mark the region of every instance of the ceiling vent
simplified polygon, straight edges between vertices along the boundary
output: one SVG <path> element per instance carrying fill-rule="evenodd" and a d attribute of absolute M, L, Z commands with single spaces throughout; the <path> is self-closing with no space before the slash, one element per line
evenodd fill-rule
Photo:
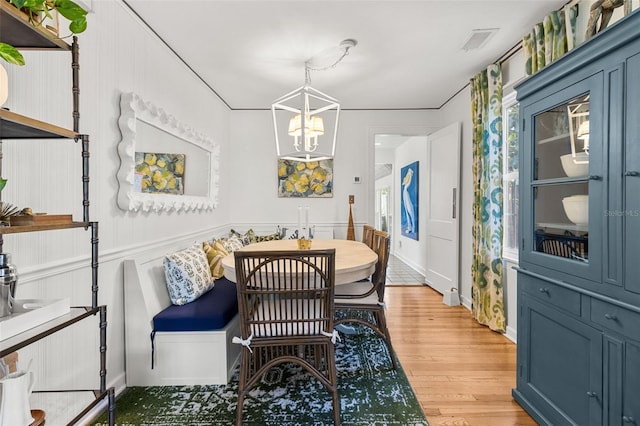
<path fill-rule="evenodd" d="M 499 29 L 497 28 L 491 28 L 487 29 L 474 29 L 469 36 L 462 47 L 462 50 L 467 51 L 475 50 L 480 48 L 484 46 L 488 41 Z"/>

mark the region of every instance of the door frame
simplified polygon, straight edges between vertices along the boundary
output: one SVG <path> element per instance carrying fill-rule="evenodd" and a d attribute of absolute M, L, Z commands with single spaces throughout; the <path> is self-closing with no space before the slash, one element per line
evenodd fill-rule
<path fill-rule="evenodd" d="M 366 223 L 375 223 L 375 202 L 376 198 L 375 179 L 376 150 L 375 143 L 375 136 L 381 134 L 390 134 L 406 136 L 425 136 L 440 129 L 442 127 L 428 126 L 373 126 L 368 128 L 368 138 L 369 142 L 368 163 L 369 166 L 368 175 L 373 178 L 366 180 L 368 197 Z M 395 189 L 392 184 L 391 191 L 391 200 L 394 204 L 398 198 Z M 395 249 L 391 243 L 390 254 L 394 254 Z M 394 172 L 397 166 L 394 163 Z"/>

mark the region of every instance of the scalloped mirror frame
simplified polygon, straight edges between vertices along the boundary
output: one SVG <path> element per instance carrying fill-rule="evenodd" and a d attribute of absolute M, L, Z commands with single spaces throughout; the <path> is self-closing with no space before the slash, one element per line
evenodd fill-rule
<path fill-rule="evenodd" d="M 143 100 L 136 94 L 130 92 L 121 94 L 121 113 L 118 121 L 122 136 L 121 140 L 118 145 L 118 151 L 121 163 L 117 175 L 119 186 L 117 201 L 119 208 L 126 211 L 174 211 L 206 210 L 215 209 L 218 205 L 219 179 L 219 164 L 220 148 L 212 139 L 179 122 L 176 118 L 150 103 Z M 134 191 L 136 139 L 137 135 L 136 128 L 137 121 L 145 122 L 182 140 L 210 152 L 210 183 L 208 196 L 201 196 L 143 193 Z"/>

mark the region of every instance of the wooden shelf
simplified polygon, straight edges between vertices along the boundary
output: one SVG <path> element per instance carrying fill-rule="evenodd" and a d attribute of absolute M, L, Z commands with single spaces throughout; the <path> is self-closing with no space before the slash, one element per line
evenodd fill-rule
<path fill-rule="evenodd" d="M 0 109 L 0 139 L 59 139 L 63 138 L 70 139 L 74 139 L 80 136 L 79 134 L 70 130 L 12 112 L 4 109 Z M 1 0 L 0 4 L 4 4 Z"/>
<path fill-rule="evenodd" d="M 52 230 L 56 230 L 76 228 L 86 228 L 90 226 L 90 222 L 69 222 L 71 223 L 59 224 L 28 225 L 20 226 L 16 226 L 0 227 L 0 234 L 10 234 L 32 232 Z"/>
<path fill-rule="evenodd" d="M 29 22 L 28 17 L 14 6 L 3 0 L 0 4 L 0 42 L 9 44 L 19 49 L 52 49 L 71 50 L 70 45 L 59 39 L 45 29 L 33 27 Z"/>
<path fill-rule="evenodd" d="M 0 357 L 7 355 L 69 326 L 87 317 L 97 314 L 99 311 L 99 307 L 94 308 L 88 307 L 72 307 L 69 313 L 56 318 L 4 340 L 0 341 Z"/>

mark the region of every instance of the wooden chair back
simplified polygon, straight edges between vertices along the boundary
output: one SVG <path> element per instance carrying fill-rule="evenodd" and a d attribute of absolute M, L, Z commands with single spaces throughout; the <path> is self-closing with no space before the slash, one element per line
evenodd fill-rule
<path fill-rule="evenodd" d="M 363 227 L 363 231 L 362 242 L 368 246 L 370 248 L 372 248 L 374 232 L 375 232 L 375 228 L 369 225 L 364 225 Z"/>
<path fill-rule="evenodd" d="M 295 339 L 304 336 L 321 335 L 321 332 L 332 332 L 333 328 L 335 264 L 335 248 L 324 250 L 300 250 L 269 252 L 259 251 L 238 251 L 234 253 L 236 268 L 237 287 L 242 338 L 253 336 L 254 340 L 273 337 Z"/>
<path fill-rule="evenodd" d="M 390 252 L 390 239 L 388 233 L 383 231 L 379 231 L 375 230 L 372 241 L 372 250 L 378 255 L 378 259 L 374 273 L 372 276 L 372 282 L 375 289 L 378 294 L 379 301 L 383 303 L 385 289 L 387 268 Z"/>
<path fill-rule="evenodd" d="M 396 370 L 398 366 L 393 348 L 389 331 L 387 326 L 385 312 L 384 297 L 386 282 L 386 275 L 390 252 L 390 239 L 387 233 L 382 231 L 375 231 L 373 237 L 372 248 L 378 255 L 375 270 L 370 283 L 361 281 L 348 284 L 348 288 L 337 296 L 336 310 L 338 310 L 336 324 L 343 324 L 354 323 L 366 326 L 384 339 L 389 351 L 393 369 Z M 339 285 L 338 292 L 341 290 Z"/>

